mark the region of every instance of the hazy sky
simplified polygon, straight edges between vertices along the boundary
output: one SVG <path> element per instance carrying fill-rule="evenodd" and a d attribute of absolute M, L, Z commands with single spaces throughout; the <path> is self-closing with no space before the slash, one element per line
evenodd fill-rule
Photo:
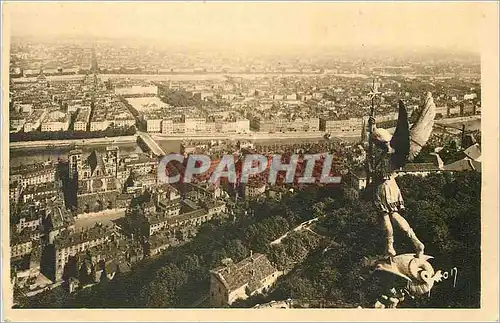
<path fill-rule="evenodd" d="M 72 34 L 92 36 L 142 38 L 154 39 L 166 45 L 188 43 L 239 48 L 278 48 L 284 46 L 292 46 L 320 48 L 326 46 L 344 47 L 349 46 L 370 46 L 410 48 L 434 47 L 476 51 L 479 44 L 479 28 L 481 9 L 477 4 L 460 2 L 452 3 L 324 3 L 276 3 L 232 3 L 228 2 L 188 3 L 184 2 L 170 3 L 149 2 L 145 3 L 80 3 L 71 2 L 61 3 L 11 3 L 4 4 L 8 11 L 12 35 L 68 35 Z"/>

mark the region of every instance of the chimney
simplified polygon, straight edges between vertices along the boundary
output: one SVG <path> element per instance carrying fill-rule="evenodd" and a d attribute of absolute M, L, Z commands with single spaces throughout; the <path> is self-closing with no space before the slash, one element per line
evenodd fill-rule
<path fill-rule="evenodd" d="M 250 259 L 251 257 L 253 261 L 253 250 L 250 250 Z"/>

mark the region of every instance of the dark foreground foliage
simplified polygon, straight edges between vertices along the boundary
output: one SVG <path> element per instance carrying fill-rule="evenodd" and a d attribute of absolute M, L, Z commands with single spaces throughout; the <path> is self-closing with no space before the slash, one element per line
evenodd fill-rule
<path fill-rule="evenodd" d="M 209 288 L 208 270 L 220 265 L 222 259 L 230 257 L 236 262 L 248 256 L 250 251 L 267 253 L 270 259 L 283 269 L 295 268 L 280 281 L 274 293 L 268 297 L 257 297 L 252 300 L 235 304 L 235 306 L 249 306 L 272 299 L 325 299 L 342 307 L 365 306 L 372 301 L 375 290 L 366 278 L 366 258 L 380 255 L 383 250 L 383 234 L 371 202 L 353 198 L 342 189 L 310 188 L 285 197 L 282 201 L 268 200 L 240 206 L 235 218 L 207 223 L 201 227 L 198 234 L 191 242 L 171 250 L 160 256 L 142 261 L 128 274 L 120 274 L 111 281 L 105 281 L 71 296 L 61 288 L 46 292 L 23 302 L 22 306 L 50 308 L 64 307 L 112 308 L 135 307 L 189 307 L 201 304 Z M 459 269 L 456 286 L 449 280 L 436 284 L 430 297 L 404 302 L 406 307 L 480 307 L 480 230 L 481 175 L 473 171 L 455 174 L 437 174 L 426 178 L 407 176 L 398 178 L 407 208 L 405 216 L 426 246 L 426 253 L 435 257 L 431 262 L 435 268 L 448 271 L 453 267 Z M 329 237 L 330 245 L 327 249 L 309 234 L 292 235 L 277 247 L 270 247 L 268 243 L 307 219 L 323 215 L 325 219 L 313 230 Z M 396 234 L 396 249 L 399 253 L 412 252 L 411 244 L 405 236 Z"/>
<path fill-rule="evenodd" d="M 436 257 L 430 261 L 436 269 L 450 272 L 451 268 L 456 267 L 458 272 L 455 288 L 451 279 L 436 284 L 430 296 L 403 303 L 406 307 L 475 308 L 480 307 L 480 239 L 481 174 L 474 172 L 464 172 L 452 176 L 448 174 L 438 174 L 424 178 L 412 176 L 398 178 L 407 208 L 405 216 L 426 246 L 426 254 Z M 353 200 L 333 211 L 321 225 L 333 235 L 335 244 L 325 252 L 311 257 L 284 281 L 279 287 L 277 291 L 283 299 L 289 298 L 321 298 L 341 301 L 347 304 L 366 306 L 373 303 L 377 287 L 366 276 L 366 257 L 380 255 L 383 250 L 383 234 L 378 223 L 378 217 L 369 202 Z M 404 235 L 395 233 L 397 253 L 413 252 L 410 242 Z"/>

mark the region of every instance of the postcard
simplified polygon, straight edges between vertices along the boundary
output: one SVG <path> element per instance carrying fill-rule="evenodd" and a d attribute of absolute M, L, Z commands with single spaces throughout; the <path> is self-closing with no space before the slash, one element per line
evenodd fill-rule
<path fill-rule="evenodd" d="M 121 322 L 144 321 L 308 321 L 498 321 L 498 2 L 163 2 L 5 1 L 2 7 L 2 302 L 4 318 L 9 321 L 112 321 Z"/>

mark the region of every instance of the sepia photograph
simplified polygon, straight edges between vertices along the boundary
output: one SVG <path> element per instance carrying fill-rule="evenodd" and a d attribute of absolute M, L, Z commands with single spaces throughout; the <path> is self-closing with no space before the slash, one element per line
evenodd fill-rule
<path fill-rule="evenodd" d="M 2 306 L 9 321 L 91 320 L 85 314 L 90 308 L 93 321 L 142 321 L 355 320 L 402 320 L 498 320 L 498 2 L 215 2 L 27 2 L 7 1 L 2 4 Z"/>

